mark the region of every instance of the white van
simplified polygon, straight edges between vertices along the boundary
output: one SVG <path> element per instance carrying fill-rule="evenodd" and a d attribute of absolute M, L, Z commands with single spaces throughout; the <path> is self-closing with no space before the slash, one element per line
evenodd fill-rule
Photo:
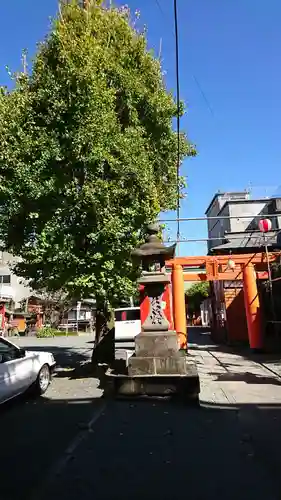
<path fill-rule="evenodd" d="M 120 308 L 114 310 L 115 322 L 115 340 L 127 340 L 129 341 L 134 339 L 141 331 L 140 307 L 126 307 Z"/>

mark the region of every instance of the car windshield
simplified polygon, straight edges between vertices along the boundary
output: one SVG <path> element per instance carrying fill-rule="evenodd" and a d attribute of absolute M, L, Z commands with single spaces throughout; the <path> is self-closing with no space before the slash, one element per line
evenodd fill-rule
<path fill-rule="evenodd" d="M 16 349 L 16 347 L 9 342 L 2 338 L 0 338 L 0 354 L 4 354 L 8 352 L 12 349 Z"/>

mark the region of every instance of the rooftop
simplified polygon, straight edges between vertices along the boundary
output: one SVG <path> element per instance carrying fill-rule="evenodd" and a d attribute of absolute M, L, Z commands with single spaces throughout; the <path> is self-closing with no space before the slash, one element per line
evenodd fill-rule
<path fill-rule="evenodd" d="M 211 252 L 222 251 L 249 249 L 259 249 L 264 248 L 265 242 L 264 235 L 257 231 L 253 231 L 249 232 L 242 232 L 227 234 L 221 239 L 225 239 L 226 242 L 218 246 L 212 247 Z M 271 231 L 266 234 L 266 242 L 269 248 L 281 248 L 281 242 L 280 233 L 276 231 Z"/>
<path fill-rule="evenodd" d="M 226 198 L 226 201 L 244 201 L 249 199 L 250 195 L 250 192 L 245 190 L 245 191 L 238 192 L 240 191 L 228 192 L 217 192 L 213 197 L 210 203 L 205 212 L 205 214 L 207 214 L 213 204 L 218 197 L 229 197 L 229 199 L 227 200 Z"/>

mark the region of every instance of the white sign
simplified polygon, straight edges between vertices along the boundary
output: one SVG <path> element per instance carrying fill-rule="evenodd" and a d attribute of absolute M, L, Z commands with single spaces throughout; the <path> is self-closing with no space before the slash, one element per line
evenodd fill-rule
<path fill-rule="evenodd" d="M 82 301 L 77 301 L 77 321 L 80 317 L 81 302 Z"/>

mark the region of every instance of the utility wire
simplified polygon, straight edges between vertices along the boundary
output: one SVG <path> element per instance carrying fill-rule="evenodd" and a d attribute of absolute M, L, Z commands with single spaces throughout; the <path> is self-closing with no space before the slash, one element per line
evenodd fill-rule
<path fill-rule="evenodd" d="M 174 18 L 175 38 L 176 60 L 176 90 L 177 112 L 177 220 L 177 238 L 178 244 L 180 239 L 180 192 L 179 180 L 180 170 L 180 93 L 179 70 L 179 54 L 178 31 L 178 25 L 177 4 L 177 0 L 174 0 Z"/>
<path fill-rule="evenodd" d="M 177 4 L 177 0 L 173 0 L 174 2 L 174 25 L 175 47 L 176 71 L 176 91 L 177 113 L 177 123 L 176 127 L 177 135 L 177 161 L 176 165 L 177 173 L 176 179 L 177 185 L 177 233 L 176 237 L 178 244 L 178 250 L 179 252 L 180 232 L 180 188 L 179 184 L 180 172 L 180 91 L 179 68 L 179 56 L 178 23 Z M 165 15 L 160 3 L 159 0 L 155 0 L 159 10 L 165 18 Z"/>
<path fill-rule="evenodd" d="M 195 74 L 192 74 L 192 77 L 206 105 L 206 106 L 213 117 L 214 117 L 214 111 L 198 79 Z M 155 0 L 155 2 L 162 16 L 167 18 L 167 16 L 162 7 L 159 0 Z M 173 29 L 173 34 L 175 37 L 175 33 Z"/>
<path fill-rule="evenodd" d="M 180 243 L 180 223 L 179 219 L 180 211 L 180 193 L 179 184 L 180 162 L 180 101 L 180 94 L 179 71 L 179 47 L 178 24 L 177 0 L 174 0 L 174 27 L 173 34 L 175 38 L 175 47 L 176 69 L 177 105 L 177 166 L 177 187 L 178 185 L 177 194 L 177 239 Z M 214 118 L 214 113 L 212 108 L 196 76 L 192 75 L 194 81 L 209 111 Z M 162 16 L 167 17 L 161 5 L 159 0 L 154 0 Z M 179 245 L 178 250 L 179 252 Z"/>
<path fill-rule="evenodd" d="M 159 1 L 160 0 L 155 0 L 156 3 L 159 9 L 162 14 L 163 16 L 164 14 L 164 12 Z"/>
<path fill-rule="evenodd" d="M 197 86 L 204 101 L 212 116 L 214 117 L 214 112 L 203 90 L 198 80 L 194 74 L 193 73 L 193 78 Z"/>

